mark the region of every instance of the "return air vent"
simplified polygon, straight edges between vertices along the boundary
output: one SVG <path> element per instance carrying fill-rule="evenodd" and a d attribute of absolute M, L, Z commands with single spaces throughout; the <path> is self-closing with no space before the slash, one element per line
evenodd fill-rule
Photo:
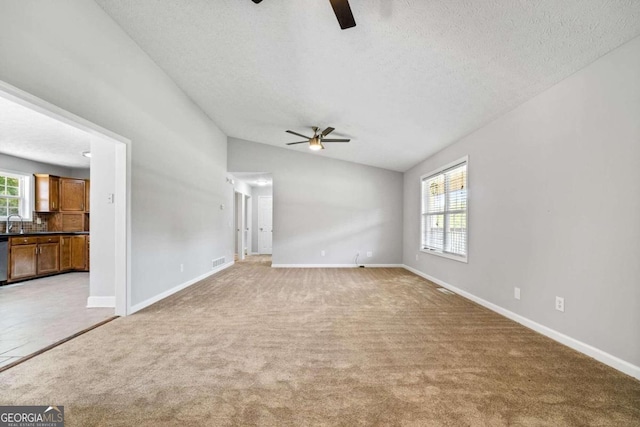
<path fill-rule="evenodd" d="M 214 268 L 222 265 L 225 264 L 225 257 L 223 257 L 213 260 L 212 261 L 212 268 Z"/>
<path fill-rule="evenodd" d="M 444 294 L 451 295 L 455 295 L 455 293 L 445 288 L 437 288 L 438 291 Z"/>

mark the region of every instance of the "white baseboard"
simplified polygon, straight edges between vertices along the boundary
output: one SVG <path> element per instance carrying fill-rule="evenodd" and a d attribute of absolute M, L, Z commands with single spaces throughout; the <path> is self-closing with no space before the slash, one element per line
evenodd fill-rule
<path fill-rule="evenodd" d="M 230 262 L 222 265 L 204 274 L 174 287 L 142 302 L 130 307 L 129 314 L 132 314 L 145 308 L 165 298 L 190 286 L 206 278 L 231 266 L 234 264 L 234 260 Z"/>
<path fill-rule="evenodd" d="M 87 308 L 115 308 L 115 296 L 89 296 L 87 300 Z"/>
<path fill-rule="evenodd" d="M 445 282 L 404 264 L 404 268 L 413 273 L 452 291 L 493 311 L 519 323 L 558 342 L 595 359 L 611 367 L 635 378 L 640 380 L 640 367 L 634 365 L 595 347 L 575 339 L 534 321 L 501 307 Z"/>
<path fill-rule="evenodd" d="M 354 264 L 272 264 L 271 268 L 359 268 Z M 369 268 L 404 268 L 404 264 L 364 264 L 364 267 Z"/>

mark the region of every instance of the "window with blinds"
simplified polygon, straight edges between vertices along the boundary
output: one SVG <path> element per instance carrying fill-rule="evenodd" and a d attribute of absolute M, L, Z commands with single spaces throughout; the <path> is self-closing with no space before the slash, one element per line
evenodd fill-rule
<path fill-rule="evenodd" d="M 428 175 L 421 178 L 422 184 L 421 249 L 426 252 L 433 253 L 464 261 L 467 257 L 467 159 L 465 158 Z"/>

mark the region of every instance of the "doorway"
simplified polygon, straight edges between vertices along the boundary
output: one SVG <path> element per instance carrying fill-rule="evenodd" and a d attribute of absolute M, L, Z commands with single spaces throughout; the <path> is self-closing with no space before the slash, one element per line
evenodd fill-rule
<path fill-rule="evenodd" d="M 129 266 L 130 182 L 129 178 L 130 162 L 130 141 L 0 80 L 0 101 L 11 103 L 33 117 L 73 133 L 83 134 L 90 147 L 91 157 L 91 176 L 69 176 L 69 183 L 86 183 L 85 195 L 90 195 L 90 199 L 78 198 L 81 212 L 67 217 L 79 221 L 80 225 L 92 222 L 101 227 L 86 227 L 84 245 L 73 245 L 70 238 L 64 235 L 66 229 L 52 226 L 51 217 L 61 218 L 51 213 L 34 214 L 32 224 L 27 230 L 33 234 L 38 245 L 44 238 L 37 233 L 47 232 L 49 249 L 59 247 L 59 254 L 50 251 L 51 261 L 49 270 L 36 270 L 36 277 L 33 281 L 10 276 L 14 283 L 5 288 L 7 298 L 0 298 L 4 306 L 1 311 L 7 313 L 10 301 L 66 301 L 58 305 L 88 312 L 85 320 L 91 324 L 73 324 L 69 321 L 74 313 L 55 316 L 53 312 L 39 310 L 40 315 L 34 318 L 34 334 L 46 335 L 47 343 L 31 341 L 28 348 L 35 350 L 34 346 L 45 347 L 80 331 L 68 328 L 82 329 L 95 326 L 98 312 L 110 312 L 110 316 L 122 316 L 130 313 L 129 300 Z M 48 164 L 54 169 L 52 175 L 64 175 L 54 161 L 40 160 L 14 156 L 14 165 L 19 165 L 27 177 L 35 177 L 27 165 L 39 168 Z M 84 250 L 86 272 L 67 272 L 65 267 L 69 261 L 68 244 L 73 254 L 74 246 Z M 47 330 L 65 335 L 42 334 L 37 325 L 37 318 L 43 319 L 50 313 L 52 317 L 46 323 Z M 24 315 L 29 309 L 19 309 L 15 304 L 17 318 L 25 328 L 29 329 L 28 319 Z M 32 183 L 25 202 L 35 201 L 35 183 Z M 59 291 L 58 295 L 47 295 L 55 289 Z M 67 322 L 57 328 L 56 321 Z M 26 299 L 21 297 L 22 292 L 31 296 Z M 27 346 L 22 346 L 22 352 L 27 351 Z M 59 231 L 61 236 L 50 235 Z M 17 356 L 27 356 L 17 351 Z"/>

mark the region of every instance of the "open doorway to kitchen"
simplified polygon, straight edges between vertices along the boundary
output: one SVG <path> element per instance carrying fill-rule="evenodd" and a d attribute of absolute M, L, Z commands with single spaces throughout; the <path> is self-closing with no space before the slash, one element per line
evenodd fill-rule
<path fill-rule="evenodd" d="M 231 172 L 234 178 L 235 206 L 234 216 L 236 224 L 236 239 L 236 248 L 243 248 L 242 254 L 237 260 L 257 261 L 264 262 L 271 261 L 273 235 L 272 221 L 273 217 L 273 177 L 271 173 L 263 172 Z"/>
<path fill-rule="evenodd" d="M 5 369 L 53 345 L 111 319 L 115 315 L 126 315 L 128 311 L 128 195 L 129 181 L 127 177 L 129 141 L 102 128 L 8 84 L 0 82 L 0 180 L 0 310 L 3 314 L 0 320 L 0 369 Z"/>

